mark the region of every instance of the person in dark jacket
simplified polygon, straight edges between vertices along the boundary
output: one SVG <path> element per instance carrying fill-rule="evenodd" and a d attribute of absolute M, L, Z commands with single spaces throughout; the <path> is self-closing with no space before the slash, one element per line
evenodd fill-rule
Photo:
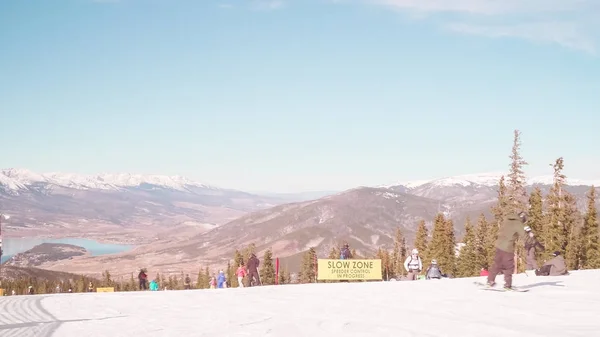
<path fill-rule="evenodd" d="M 536 270 L 536 276 L 554 276 L 569 275 L 565 260 L 559 251 L 555 251 L 553 254 L 553 258 L 545 263 L 539 270 Z"/>
<path fill-rule="evenodd" d="M 248 282 L 250 287 L 254 285 L 261 285 L 260 278 L 258 271 L 258 269 L 260 262 L 259 260 L 253 252 L 247 262 L 248 275 L 249 277 L 249 282 Z"/>
<path fill-rule="evenodd" d="M 506 216 L 499 230 L 495 246 L 496 250 L 494 260 L 489 272 L 487 284 L 490 288 L 496 285 L 495 278 L 501 271 L 504 275 L 504 288 L 510 290 L 512 289 L 512 275 L 514 271 L 514 261 L 515 243 L 520 238 L 524 238 L 525 234 L 523 225 L 526 221 L 526 216 L 525 212 L 516 213 L 512 212 Z"/>
<path fill-rule="evenodd" d="M 347 242 L 342 248 L 340 252 L 340 259 L 350 259 L 352 258 L 352 254 L 349 248 L 349 244 Z"/>
<path fill-rule="evenodd" d="M 536 248 L 540 248 L 540 251 L 544 251 L 545 247 L 535 238 L 534 234 L 529 226 L 525 226 L 525 231 L 528 235 L 524 245 L 525 250 L 526 254 L 526 274 L 528 274 L 528 271 L 534 271 L 538 269 L 536 258 Z"/>
<path fill-rule="evenodd" d="M 437 263 L 437 260 L 433 259 L 431 262 L 431 264 L 428 268 L 426 272 L 426 278 L 427 280 L 432 279 L 440 279 L 447 276 L 442 273 L 442 272 Z"/>
<path fill-rule="evenodd" d="M 139 289 L 142 290 L 147 290 L 147 276 L 146 271 L 145 269 L 141 269 L 138 275 L 139 285 Z"/>
<path fill-rule="evenodd" d="M 184 281 L 184 289 L 188 290 L 191 289 L 191 279 L 189 275 L 190 274 L 187 274 Z"/>

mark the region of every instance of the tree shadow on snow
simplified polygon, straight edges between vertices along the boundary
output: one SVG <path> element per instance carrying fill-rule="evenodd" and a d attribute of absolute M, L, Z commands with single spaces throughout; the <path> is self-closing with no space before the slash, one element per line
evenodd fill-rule
<path fill-rule="evenodd" d="M 524 289 L 536 288 L 534 287 L 545 286 L 549 286 L 562 287 L 566 287 L 563 285 L 558 283 L 562 283 L 564 281 L 556 281 L 552 282 L 548 281 L 546 282 L 541 282 L 523 286 L 518 287 Z"/>

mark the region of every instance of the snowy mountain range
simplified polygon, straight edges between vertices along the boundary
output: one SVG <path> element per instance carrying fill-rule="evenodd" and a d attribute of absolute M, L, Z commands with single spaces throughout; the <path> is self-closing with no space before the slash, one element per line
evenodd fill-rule
<path fill-rule="evenodd" d="M 193 187 L 218 190 L 220 189 L 206 184 L 193 181 L 184 177 L 180 176 L 148 175 L 122 173 L 120 174 L 107 174 L 89 175 L 62 173 L 45 173 L 39 174 L 26 169 L 18 169 L 13 168 L 0 170 L 0 187 L 6 192 L 17 195 L 20 191 L 27 190 L 32 186 L 39 184 L 83 190 L 93 189 L 104 190 L 119 190 L 125 188 L 138 187 L 146 185 L 182 191 L 188 191 Z"/>
<path fill-rule="evenodd" d="M 494 187 L 498 186 L 499 181 L 504 174 L 506 181 L 508 178 L 508 172 L 493 172 L 491 173 L 486 173 L 463 175 L 454 176 L 428 180 L 424 180 L 401 182 L 389 185 L 381 186 L 382 187 L 394 187 L 403 186 L 409 189 L 417 188 L 426 185 L 441 187 L 463 186 L 463 187 L 480 185 L 483 186 Z M 541 185 L 553 185 L 553 175 L 545 175 L 528 178 L 526 185 L 530 186 Z M 567 185 L 572 186 L 600 186 L 600 180 L 591 180 L 567 179 Z"/>

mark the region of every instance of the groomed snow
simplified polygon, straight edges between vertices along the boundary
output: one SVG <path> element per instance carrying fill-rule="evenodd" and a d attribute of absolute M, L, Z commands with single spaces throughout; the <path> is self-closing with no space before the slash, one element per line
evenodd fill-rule
<path fill-rule="evenodd" d="M 523 274 L 515 275 L 515 284 L 530 289 L 529 293 L 505 293 L 479 290 L 472 282 L 483 278 L 402 282 L 345 283 L 272 286 L 238 289 L 112 293 L 98 293 L 14 296 L 0 298 L 0 337 L 53 337 L 188 336 L 278 336 L 286 337 L 309 336 L 395 336 L 500 337 L 597 336 L 600 329 L 600 291 L 600 270 L 588 271 L 577 271 L 568 276 L 558 277 L 527 277 Z"/>

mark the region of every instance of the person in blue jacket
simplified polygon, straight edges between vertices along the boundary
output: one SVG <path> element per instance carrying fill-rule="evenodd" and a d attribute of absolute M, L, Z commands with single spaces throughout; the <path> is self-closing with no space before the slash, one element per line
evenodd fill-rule
<path fill-rule="evenodd" d="M 224 288 L 224 284 L 226 280 L 226 278 L 224 273 L 221 269 L 219 272 L 219 274 L 217 280 L 217 288 Z"/>
<path fill-rule="evenodd" d="M 152 280 L 149 285 L 150 292 L 151 291 L 158 291 L 159 287 L 157 282 L 156 280 Z"/>

